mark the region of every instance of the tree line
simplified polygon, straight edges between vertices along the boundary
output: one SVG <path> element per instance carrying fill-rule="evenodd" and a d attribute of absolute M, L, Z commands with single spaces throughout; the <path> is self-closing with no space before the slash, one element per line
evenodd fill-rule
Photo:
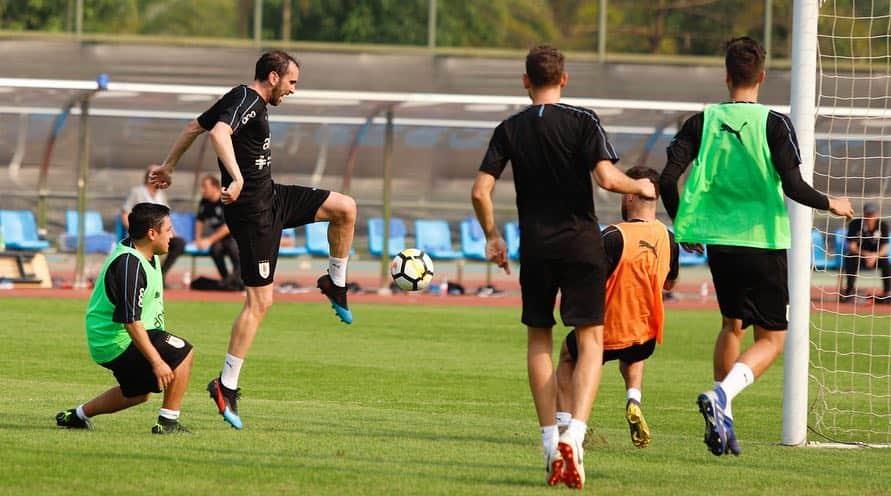
<path fill-rule="evenodd" d="M 732 36 L 747 35 L 764 40 L 765 1 L 761 0 L 607 0 L 607 51 L 613 53 L 716 55 L 722 52 L 724 42 Z M 544 41 L 568 50 L 598 51 L 600 4 L 599 0 L 437 0 L 437 46 L 459 47 L 524 48 Z M 262 0 L 262 35 L 264 40 L 307 41 L 407 45 L 427 45 L 428 0 Z M 136 34 L 201 37 L 253 38 L 254 0 L 84 0 L 83 29 L 85 33 Z M 74 30 L 76 0 L 0 0 L 0 29 L 62 32 Z M 791 50 L 792 0 L 772 0 L 772 57 L 787 58 Z M 833 9 L 863 9 L 851 0 L 830 2 Z M 851 24 L 849 31 L 856 33 L 871 30 L 872 26 Z"/>

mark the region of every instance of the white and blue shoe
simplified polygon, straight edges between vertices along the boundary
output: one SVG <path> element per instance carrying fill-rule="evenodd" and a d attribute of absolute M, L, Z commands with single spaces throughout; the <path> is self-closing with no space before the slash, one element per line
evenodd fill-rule
<path fill-rule="evenodd" d="M 699 395 L 697 399 L 697 404 L 705 422 L 704 442 L 708 446 L 711 453 L 717 456 L 723 455 L 727 450 L 727 431 L 724 410 L 726 400 L 722 391 L 719 389 L 704 392 Z"/>

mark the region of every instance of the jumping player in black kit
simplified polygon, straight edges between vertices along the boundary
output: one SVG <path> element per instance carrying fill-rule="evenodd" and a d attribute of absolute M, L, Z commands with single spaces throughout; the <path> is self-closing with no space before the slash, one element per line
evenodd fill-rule
<path fill-rule="evenodd" d="M 546 484 L 553 485 L 562 482 L 571 487 L 582 489 L 585 481 L 582 448 L 587 421 L 600 380 L 606 275 L 604 248 L 594 208 L 592 174 L 600 186 L 611 191 L 655 199 L 655 186 L 647 179 L 632 180 L 613 165 L 618 159 L 596 114 L 589 110 L 559 103 L 561 91 L 569 78 L 563 69 L 564 56 L 550 46 L 538 46 L 529 52 L 523 77 L 532 105 L 502 122 L 495 130 L 473 186 L 473 206 L 487 239 L 487 258 L 509 273 L 506 244 L 496 226 L 491 195 L 496 181 L 510 160 L 513 170 L 521 237 L 520 247 L 522 307 L 522 321 L 528 328 L 528 377 L 540 425 L 546 465 Z M 575 327 L 579 346 L 579 363 L 572 374 L 572 418 L 568 430 L 558 438 L 556 415 L 556 386 L 552 356 L 553 311 L 558 290 L 562 293 L 560 311 L 564 325 Z"/>
<path fill-rule="evenodd" d="M 220 376 L 209 383 L 208 389 L 221 415 L 237 430 L 243 427 L 237 408 L 239 372 L 257 331 L 273 300 L 273 282 L 282 230 L 319 221 L 330 221 L 328 236 L 331 256 L 327 273 L 318 279 L 318 287 L 329 300 L 339 318 L 349 325 L 353 320 L 347 303 L 346 268 L 353 237 L 357 211 L 355 201 L 349 196 L 310 187 L 274 184 L 271 173 L 270 135 L 266 103 L 276 106 L 296 89 L 301 66 L 293 57 L 283 51 L 270 51 L 262 55 L 256 63 L 254 81 L 232 89 L 199 117 L 187 124 L 172 147 L 162 167 L 153 172 L 150 179 L 159 188 L 169 188 L 174 168 L 182 155 L 199 135 L 207 131 L 218 157 L 223 188 L 222 197 L 226 222 L 238 245 L 241 259 L 241 274 L 247 289 L 244 307 L 233 323 L 228 350 Z"/>

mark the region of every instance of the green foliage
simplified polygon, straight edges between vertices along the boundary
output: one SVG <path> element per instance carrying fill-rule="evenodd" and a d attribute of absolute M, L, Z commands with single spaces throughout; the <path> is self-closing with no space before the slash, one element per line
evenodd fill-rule
<path fill-rule="evenodd" d="M 763 40 L 764 2 L 745 0 L 608 0 L 607 50 L 611 52 L 630 53 L 717 55 L 721 53 L 724 41 L 733 36 L 749 35 Z M 437 0 L 437 46 L 524 48 L 541 43 L 551 43 L 566 49 L 597 51 L 600 1 L 590 0 Z M 263 0 L 263 35 L 265 39 L 278 40 L 287 31 L 289 39 L 305 41 L 425 45 L 427 41 L 428 0 Z M 179 36 L 252 37 L 254 0 L 85 0 L 84 26 L 85 32 L 161 34 Z M 0 25 L 3 29 L 60 31 L 73 30 L 74 0 L 0 0 Z M 783 57 L 789 54 L 792 0 L 773 0 L 773 55 Z M 852 23 L 838 27 L 859 35 L 880 28 L 876 23 Z M 851 11 L 855 6 L 840 0 L 838 11 Z M 869 39 L 863 38 L 848 45 L 869 44 Z M 870 7 L 855 5 L 861 11 Z M 290 22 L 287 30 L 282 22 Z"/>

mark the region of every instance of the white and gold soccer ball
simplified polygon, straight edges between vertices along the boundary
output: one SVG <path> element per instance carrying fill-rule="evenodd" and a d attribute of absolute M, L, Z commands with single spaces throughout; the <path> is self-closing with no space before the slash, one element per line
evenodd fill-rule
<path fill-rule="evenodd" d="M 434 266 L 430 257 L 424 251 L 414 248 L 407 248 L 396 255 L 391 262 L 390 271 L 393 280 L 400 289 L 407 291 L 419 291 L 424 289 L 431 283 L 434 273 Z"/>

